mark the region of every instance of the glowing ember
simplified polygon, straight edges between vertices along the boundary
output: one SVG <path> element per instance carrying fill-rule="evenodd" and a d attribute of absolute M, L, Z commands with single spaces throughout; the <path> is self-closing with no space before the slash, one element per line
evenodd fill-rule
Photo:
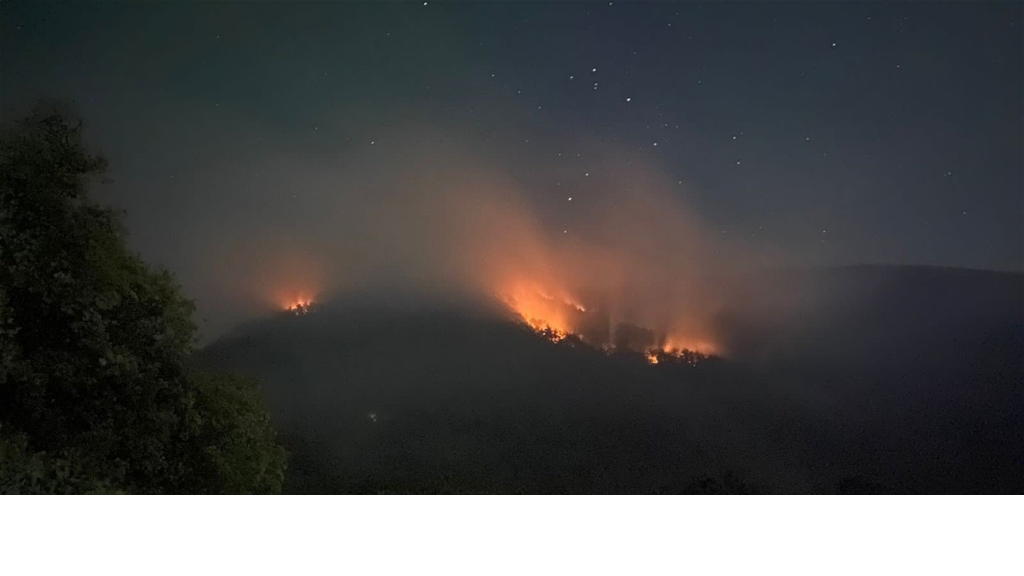
<path fill-rule="evenodd" d="M 292 302 L 284 304 L 284 311 L 299 315 L 304 315 L 309 313 L 314 302 L 308 298 L 301 298 Z"/>
<path fill-rule="evenodd" d="M 569 333 L 563 331 L 555 330 L 550 328 L 546 328 L 538 331 L 539 333 L 553 342 L 557 343 L 565 339 L 569 334 Z"/>
<path fill-rule="evenodd" d="M 648 352 L 646 357 L 648 362 L 651 364 L 657 364 L 659 363 L 659 359 L 657 353 L 652 351 L 653 352 Z"/>

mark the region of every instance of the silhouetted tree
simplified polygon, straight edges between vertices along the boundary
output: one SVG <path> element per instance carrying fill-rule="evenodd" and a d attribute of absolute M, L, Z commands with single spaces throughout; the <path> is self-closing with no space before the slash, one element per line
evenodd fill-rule
<path fill-rule="evenodd" d="M 43 110 L 5 129 L 0 140 L 0 492 L 273 492 L 281 489 L 285 459 L 253 383 L 236 378 L 188 372 L 186 363 L 194 342 L 193 306 L 167 272 L 152 270 L 126 247 L 118 215 L 89 201 L 88 186 L 103 174 L 107 162 L 85 150 L 80 125 L 56 110 Z"/>

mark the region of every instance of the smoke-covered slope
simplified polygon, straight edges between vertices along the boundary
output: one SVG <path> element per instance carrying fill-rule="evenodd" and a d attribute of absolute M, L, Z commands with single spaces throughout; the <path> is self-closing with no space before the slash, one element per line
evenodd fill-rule
<path fill-rule="evenodd" d="M 1018 274 L 920 268 L 859 268 L 780 271 L 734 278 L 725 294 L 733 304 L 717 312 L 716 337 L 727 355 L 717 362 L 649 364 L 640 353 L 608 354 L 569 339 L 555 344 L 483 305 L 461 307 L 395 294 L 339 299 L 304 315 L 282 315 L 242 327 L 204 350 L 202 361 L 260 376 L 279 425 L 293 453 L 289 486 L 292 491 L 632 492 L 755 491 L 1018 492 L 1022 490 L 1022 347 L 1024 343 L 1024 277 Z"/>

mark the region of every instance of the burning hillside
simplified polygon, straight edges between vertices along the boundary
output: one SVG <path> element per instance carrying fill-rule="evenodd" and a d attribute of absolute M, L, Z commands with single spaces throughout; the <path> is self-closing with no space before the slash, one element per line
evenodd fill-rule
<path fill-rule="evenodd" d="M 536 194 L 477 156 L 466 156 L 456 147 L 439 145 L 425 152 L 419 143 L 408 146 L 410 162 L 373 173 L 360 193 L 332 195 L 339 204 L 307 215 L 317 225 L 302 233 L 274 238 L 268 251 L 255 250 L 251 268 L 230 269 L 230 290 L 239 285 L 261 287 L 260 302 L 301 315 L 309 309 L 309 293 L 328 295 L 374 294 L 384 298 L 393 291 L 423 297 L 422 304 L 442 300 L 484 309 L 497 300 L 515 312 L 517 318 L 556 342 L 572 334 L 597 347 L 670 354 L 689 349 L 704 354 L 721 354 L 720 342 L 712 329 L 712 318 L 723 306 L 722 291 L 709 283 L 743 264 L 742 250 L 707 230 L 677 197 L 677 186 L 618 151 L 602 160 L 605 169 L 601 179 L 588 179 L 585 195 L 579 192 L 569 214 L 559 214 L 535 199 Z M 239 236 L 237 248 L 219 261 L 241 263 L 238 252 L 247 246 Z"/>
<path fill-rule="evenodd" d="M 689 341 L 667 332 L 659 333 L 652 329 L 625 321 L 616 321 L 608 306 L 597 303 L 583 303 L 580 299 L 563 292 L 549 292 L 537 286 L 519 286 L 503 295 L 502 299 L 520 320 L 539 334 L 556 343 L 572 336 L 587 344 L 606 351 L 630 351 L 642 353 L 649 363 L 682 362 L 693 365 L 715 354 L 715 346 L 705 341 Z"/>

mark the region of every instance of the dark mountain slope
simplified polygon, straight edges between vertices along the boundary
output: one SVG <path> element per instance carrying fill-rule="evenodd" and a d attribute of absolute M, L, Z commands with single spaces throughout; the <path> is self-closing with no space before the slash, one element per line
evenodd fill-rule
<path fill-rule="evenodd" d="M 571 339 L 555 344 L 493 312 L 475 313 L 449 305 L 425 304 L 409 296 L 341 299 L 303 316 L 281 316 L 249 324 L 205 349 L 202 361 L 261 376 L 273 411 L 293 454 L 289 488 L 298 492 L 640 492 L 747 491 L 796 492 L 1023 492 L 1024 275 L 925 268 L 859 267 L 838 269 L 776 271 L 736 279 L 725 293 L 738 304 L 720 312 L 718 334 L 728 351 L 726 359 L 698 364 L 649 364 L 638 354 L 607 355 Z"/>

